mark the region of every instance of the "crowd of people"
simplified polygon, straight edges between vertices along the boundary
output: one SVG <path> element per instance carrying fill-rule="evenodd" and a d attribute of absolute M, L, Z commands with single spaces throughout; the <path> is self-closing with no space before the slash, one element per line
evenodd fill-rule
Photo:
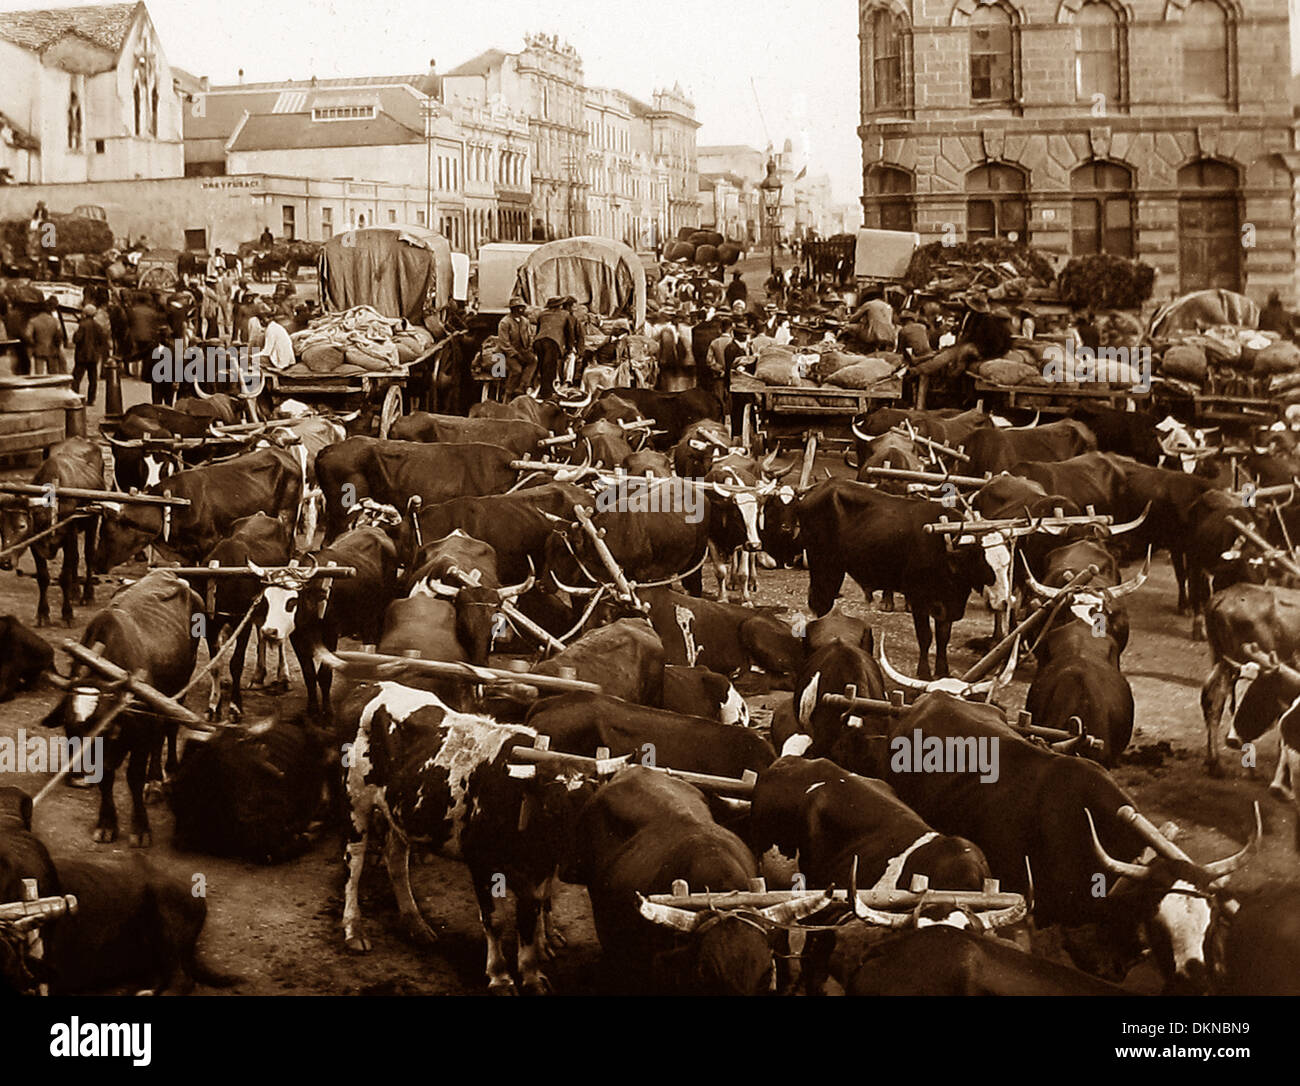
<path fill-rule="evenodd" d="M 84 383 L 88 404 L 95 404 L 101 370 L 112 360 L 123 374 L 150 383 L 153 403 L 173 404 L 179 383 L 153 365 L 159 346 L 173 352 L 178 341 L 185 347 L 201 342 L 246 348 L 250 355 L 284 350 L 291 333 L 304 329 L 318 313 L 314 300 L 299 301 L 291 294 L 268 295 L 253 291 L 236 258 L 215 251 L 204 274 L 183 274 L 170 290 L 98 285 L 84 287 L 82 308 L 74 331 L 70 336 L 54 295 L 45 296 L 38 285 L 27 279 L 0 280 L 0 315 L 7 338 L 23 344 L 28 375 L 72 374 L 74 390 L 81 392 Z"/>

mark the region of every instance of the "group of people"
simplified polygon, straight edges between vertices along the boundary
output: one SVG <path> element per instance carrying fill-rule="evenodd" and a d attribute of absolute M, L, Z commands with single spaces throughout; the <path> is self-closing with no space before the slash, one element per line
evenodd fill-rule
<path fill-rule="evenodd" d="M 523 390 L 537 387 L 543 397 L 549 396 L 562 379 L 567 383 L 577 382 L 586 364 L 596 354 L 587 350 L 588 339 L 606 339 L 598 324 L 591 327 L 584 306 L 581 312 L 574 296 L 551 297 L 535 320 L 528 316 L 526 303 L 520 296 L 511 298 L 509 313 L 500 320 L 497 330 L 498 347 L 505 363 L 504 392 L 507 400 Z"/>

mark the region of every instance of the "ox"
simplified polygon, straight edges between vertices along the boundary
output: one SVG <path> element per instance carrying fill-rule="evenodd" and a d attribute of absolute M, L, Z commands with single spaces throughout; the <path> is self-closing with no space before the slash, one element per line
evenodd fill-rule
<path fill-rule="evenodd" d="M 56 488 L 63 487 L 105 489 L 104 465 L 99 446 L 83 439 L 73 438 L 55 444 L 31 481 L 35 484 L 51 488 L 49 496 L 10 496 L 0 503 L 0 543 L 6 550 L 18 547 L 28 538 L 73 515 L 77 509 L 76 501 L 55 499 Z M 50 622 L 48 591 L 50 582 L 49 560 L 62 550 L 62 558 L 59 581 L 62 595 L 61 618 L 70 627 L 74 622 L 73 601 L 79 566 L 78 536 L 83 540 L 86 571 L 80 602 L 87 605 L 94 600 L 92 561 L 95 548 L 96 522 L 94 517 L 86 516 L 79 522 L 68 523 L 49 536 L 30 544 L 39 592 L 36 620 L 37 626 L 48 626 Z M 0 564 L 4 570 L 13 568 L 14 559 L 6 557 Z"/>
<path fill-rule="evenodd" d="M 346 851 L 347 877 L 344 896 L 343 930 L 347 948 L 361 953 L 372 949 L 361 916 L 359 891 L 373 816 L 380 815 L 388 830 L 385 858 L 405 931 L 411 938 L 430 943 L 437 938 L 418 912 L 409 880 L 409 844 L 419 842 L 468 866 L 487 942 L 486 968 L 490 992 L 511 995 L 516 990 L 502 946 L 502 920 L 496 908 L 500 883 L 515 893 L 519 972 L 525 993 L 545 993 L 551 987 L 540 965 L 556 938 L 550 927 L 550 888 L 558 866 L 566 860 L 582 778 L 542 778 L 540 770 L 527 782 L 510 775 L 507 764 L 516 745 L 532 746 L 535 730 L 449 709 L 433 694 L 387 682 L 361 687 L 349 699 L 348 719 L 356 718 L 356 734 L 349 751 L 346 785 L 351 815 Z"/>

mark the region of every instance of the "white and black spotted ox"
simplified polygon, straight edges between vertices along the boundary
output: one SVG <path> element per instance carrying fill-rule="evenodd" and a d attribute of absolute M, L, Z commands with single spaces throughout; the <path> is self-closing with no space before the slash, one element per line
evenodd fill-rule
<path fill-rule="evenodd" d="M 387 682 L 360 687 L 348 700 L 348 717 L 356 719 L 356 733 L 347 760 L 346 789 L 352 814 L 345 853 L 348 871 L 344 897 L 343 934 L 348 949 L 364 953 L 372 948 L 361 917 L 359 887 L 374 816 L 387 825 L 385 859 L 405 931 L 411 938 L 428 943 L 437 938 L 417 909 L 409 879 L 409 850 L 414 841 L 468 865 L 487 941 L 486 971 L 491 992 L 512 995 L 517 988 L 503 949 L 500 903 L 503 889 L 515 893 L 519 976 L 523 992 L 537 994 L 551 990 L 541 964 L 560 940 L 550 923 L 550 889 L 559 864 L 566 859 L 578 802 L 585 796 L 581 777 L 544 777 L 540 769 L 527 780 L 512 775 L 507 766 L 515 745 L 532 746 L 534 729 L 452 710 L 431 693 Z"/>

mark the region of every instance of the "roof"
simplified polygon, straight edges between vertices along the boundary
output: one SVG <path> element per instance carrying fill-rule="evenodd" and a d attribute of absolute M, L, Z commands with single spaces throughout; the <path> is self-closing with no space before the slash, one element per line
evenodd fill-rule
<path fill-rule="evenodd" d="M 447 76 L 482 76 L 499 66 L 509 54 L 501 50 L 490 49 L 465 62 L 448 72 L 443 74 Z"/>
<path fill-rule="evenodd" d="M 17 150 L 40 151 L 40 143 L 29 133 L 16 124 L 9 116 L 0 111 L 0 132 L 7 130 L 12 134 L 8 141 Z"/>
<path fill-rule="evenodd" d="M 32 51 L 39 52 L 70 34 L 81 37 L 115 54 L 119 52 L 131 27 L 137 8 L 144 7 L 143 3 L 133 3 L 0 12 L 0 37 Z"/>
<path fill-rule="evenodd" d="M 749 145 L 702 145 L 697 147 L 697 155 L 701 157 L 713 155 L 747 154 L 761 155 L 765 153 Z"/>
<path fill-rule="evenodd" d="M 363 86 L 406 85 L 412 86 L 423 94 L 434 93 L 438 88 L 440 76 L 426 72 L 413 75 L 368 76 L 321 79 L 313 77 L 305 79 L 211 85 L 210 92 L 215 93 L 293 90 L 306 90 L 322 88 L 337 88 Z"/>
<path fill-rule="evenodd" d="M 313 122 L 311 112 L 299 113 L 270 113 L 251 116 L 238 132 L 230 148 L 231 152 L 293 149 L 396 145 L 425 142 L 422 133 L 401 123 L 381 112 L 374 120 L 334 120 L 326 122 Z"/>
<path fill-rule="evenodd" d="M 187 141 L 206 139 L 225 139 L 234 134 L 245 112 L 253 116 L 265 114 L 310 114 L 314 106 L 373 105 L 401 125 L 423 132 L 423 123 L 420 109 L 422 97 L 411 84 L 399 84 L 394 80 L 382 79 L 374 81 L 360 80 L 318 81 L 314 88 L 309 81 L 248 85 L 231 88 L 212 88 L 201 96 L 203 107 L 198 116 L 194 110 L 186 110 L 184 116 L 184 136 Z"/>

